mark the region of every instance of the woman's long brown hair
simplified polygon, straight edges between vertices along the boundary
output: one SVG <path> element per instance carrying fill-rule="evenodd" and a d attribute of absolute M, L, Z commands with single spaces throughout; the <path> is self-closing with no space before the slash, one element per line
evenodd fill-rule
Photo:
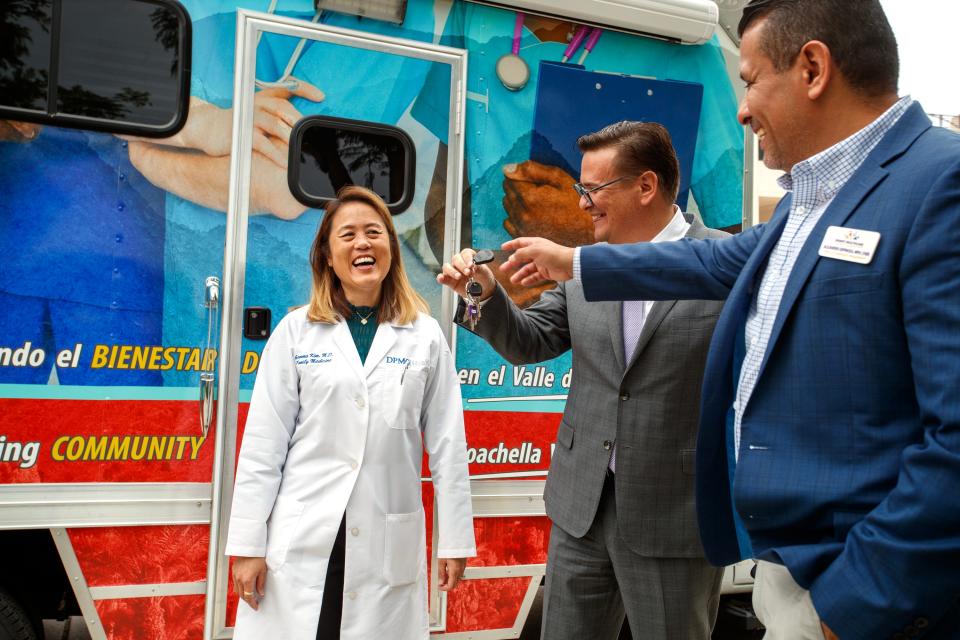
<path fill-rule="evenodd" d="M 329 240 L 336 212 L 345 204 L 353 202 L 365 204 L 377 212 L 388 234 L 391 257 L 391 266 L 383 282 L 377 316 L 380 322 L 390 321 L 400 324 L 407 324 L 415 320 L 419 312 L 429 313 L 429 306 L 410 284 L 403 267 L 398 237 L 388 208 L 379 196 L 368 188 L 353 185 L 342 188 L 335 199 L 326 205 L 324 215 L 312 245 L 310 256 L 313 276 L 313 284 L 307 312 L 308 319 L 315 322 L 335 323 L 341 318 L 350 317 L 351 310 L 340 281 L 333 269 L 329 264 L 330 252 Z"/>

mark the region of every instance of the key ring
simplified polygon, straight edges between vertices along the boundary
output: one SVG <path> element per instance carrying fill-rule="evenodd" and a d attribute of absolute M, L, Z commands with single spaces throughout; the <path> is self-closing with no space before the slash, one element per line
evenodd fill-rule
<path fill-rule="evenodd" d="M 466 321 L 471 331 L 475 329 L 477 323 L 480 319 L 481 313 L 479 299 L 483 292 L 482 285 L 474 279 L 472 273 L 466 284 L 465 291 L 465 298 L 467 303 L 466 310 Z M 473 261 L 474 268 L 480 265 L 490 263 L 494 258 L 493 250 L 483 249 L 474 254 Z"/>

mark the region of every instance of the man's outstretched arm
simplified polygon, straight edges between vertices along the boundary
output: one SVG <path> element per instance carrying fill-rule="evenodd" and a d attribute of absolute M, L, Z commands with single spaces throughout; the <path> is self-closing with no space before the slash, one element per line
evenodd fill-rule
<path fill-rule="evenodd" d="M 529 285 L 545 279 L 563 281 L 578 277 L 583 283 L 585 297 L 589 300 L 618 300 L 725 299 L 764 231 L 764 225 L 757 225 L 746 232 L 724 239 L 684 240 L 668 243 L 600 244 L 572 249 L 541 238 L 518 238 L 504 243 L 502 249 L 514 252 L 501 269 L 515 272 L 510 278 L 515 283 Z"/>

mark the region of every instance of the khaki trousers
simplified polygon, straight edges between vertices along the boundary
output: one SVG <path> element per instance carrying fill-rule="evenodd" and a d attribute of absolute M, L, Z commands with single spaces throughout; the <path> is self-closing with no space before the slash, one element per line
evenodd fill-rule
<path fill-rule="evenodd" d="M 766 629 L 764 640 L 824 640 L 820 619 L 813 605 L 809 591 L 801 587 L 796 583 L 785 566 L 765 561 L 758 561 L 753 592 L 753 604 L 755 613 Z"/>

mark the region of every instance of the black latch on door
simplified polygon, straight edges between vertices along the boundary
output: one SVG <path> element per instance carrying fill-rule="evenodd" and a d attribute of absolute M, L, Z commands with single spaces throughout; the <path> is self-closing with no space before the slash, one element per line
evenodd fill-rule
<path fill-rule="evenodd" d="M 271 312 L 269 308 L 263 307 L 249 307 L 244 310 L 243 335 L 247 338 L 253 340 L 265 340 L 269 337 L 271 329 Z"/>

